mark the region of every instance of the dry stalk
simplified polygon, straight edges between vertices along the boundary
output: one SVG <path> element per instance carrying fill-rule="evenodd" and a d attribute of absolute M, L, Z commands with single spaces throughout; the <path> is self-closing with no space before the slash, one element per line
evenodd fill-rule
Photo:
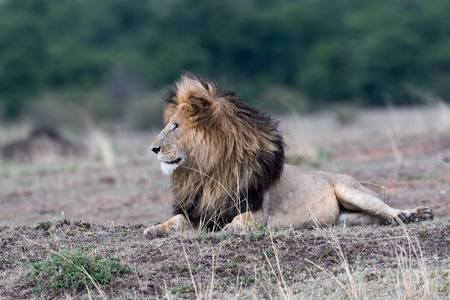
<path fill-rule="evenodd" d="M 404 233 L 404 237 L 407 241 L 406 247 L 397 244 L 398 252 L 396 252 L 398 264 L 396 280 L 397 279 L 396 289 L 398 297 L 402 299 L 418 297 L 422 299 L 437 299 L 436 294 L 432 291 L 437 289 L 432 289 L 432 283 L 439 278 L 430 279 L 430 274 L 427 267 L 419 241 L 415 238 L 411 237 L 405 225 L 402 222 L 400 225 Z"/>
<path fill-rule="evenodd" d="M 281 296 L 286 300 L 292 299 L 292 293 L 287 285 L 281 269 L 278 250 L 275 245 L 273 239 L 273 232 L 269 230 L 269 236 L 271 241 L 271 245 L 274 252 L 275 262 L 276 260 L 276 268 L 277 268 L 276 272 L 273 266 L 268 257 L 266 252 L 263 252 L 267 262 L 271 270 L 277 281 L 277 283 Z"/>
<path fill-rule="evenodd" d="M 197 285 L 195 281 L 190 263 L 182 238 L 181 234 L 180 236 L 179 234 L 180 240 L 180 241 L 183 251 L 185 259 L 187 264 L 191 279 L 194 289 L 196 297 L 196 299 L 201 300 L 199 292 L 201 292 L 202 291 L 198 291 Z M 200 285 L 199 283 L 199 287 L 200 289 Z"/>

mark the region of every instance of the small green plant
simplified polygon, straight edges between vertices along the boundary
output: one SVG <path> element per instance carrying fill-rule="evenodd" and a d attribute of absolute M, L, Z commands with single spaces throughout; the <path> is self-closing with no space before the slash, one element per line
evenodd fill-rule
<path fill-rule="evenodd" d="M 276 254 L 274 249 L 269 249 L 264 251 L 268 258 L 273 257 L 275 257 Z"/>
<path fill-rule="evenodd" d="M 29 284 L 38 288 L 39 290 L 50 289 L 57 293 L 67 289 L 73 289 L 87 286 L 91 288 L 94 286 L 93 281 L 101 285 L 110 283 L 116 277 L 123 275 L 132 273 L 132 269 L 121 264 L 118 259 L 109 257 L 105 258 L 98 255 L 94 256 L 81 251 L 72 252 L 67 250 L 64 250 L 59 253 L 52 254 L 48 260 L 40 262 L 33 263 L 30 269 L 24 278 Z"/>
<path fill-rule="evenodd" d="M 325 249 L 319 253 L 318 258 L 322 258 L 334 255 L 334 250 L 331 248 L 327 248 Z"/>
<path fill-rule="evenodd" d="M 169 271 L 173 271 L 179 273 L 180 275 L 185 274 L 189 274 L 191 271 L 194 275 L 195 274 L 204 270 L 204 268 L 200 267 L 195 267 L 190 269 L 189 265 L 185 264 L 180 264 L 182 265 L 171 265 L 164 268 L 165 269 Z"/>
<path fill-rule="evenodd" d="M 420 239 L 424 239 L 429 237 L 430 235 L 430 233 L 426 230 L 421 230 L 420 232 L 419 230 L 418 236 Z"/>
<path fill-rule="evenodd" d="M 184 294 L 188 294 L 196 292 L 194 287 L 190 285 L 185 284 L 183 285 L 182 285 L 173 289 L 172 289 L 171 293 L 175 295 Z"/>
<path fill-rule="evenodd" d="M 238 268 L 239 267 L 238 263 L 237 263 L 233 262 L 235 263 L 230 263 L 218 266 L 214 268 L 215 273 L 221 273 L 227 271 L 231 272 L 233 274 L 237 274 Z"/>
<path fill-rule="evenodd" d="M 189 273 L 189 266 L 185 264 L 181 264 L 183 265 L 177 265 L 173 267 L 181 274 L 182 273 Z"/>
<path fill-rule="evenodd" d="M 256 223 L 252 224 L 254 225 L 249 225 L 248 228 L 248 233 L 246 237 L 246 241 L 248 241 L 250 239 L 250 235 L 253 240 L 256 241 L 262 236 L 269 233 L 269 232 L 268 228 L 263 225 Z"/>
<path fill-rule="evenodd" d="M 36 227 L 37 231 L 38 230 L 48 231 L 50 228 L 52 224 L 50 221 L 45 221 L 47 222 L 39 222 Z"/>

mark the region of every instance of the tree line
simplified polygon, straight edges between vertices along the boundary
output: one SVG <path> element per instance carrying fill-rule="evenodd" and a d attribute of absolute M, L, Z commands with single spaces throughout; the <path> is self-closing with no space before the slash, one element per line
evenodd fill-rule
<path fill-rule="evenodd" d="M 316 108 L 335 103 L 358 103 L 362 105 L 407 104 L 419 101 L 413 91 L 422 90 L 450 100 L 450 0 L 385 0 L 371 1 L 349 0 L 225 0 L 219 1 L 197 0 L 132 0 L 74 0 L 58 1 L 36 0 L 5 0 L 0 2 L 0 108 L 7 119 L 14 119 L 45 90 L 76 89 L 88 91 L 104 86 L 108 73 L 118 66 L 129 70 L 150 89 L 156 90 L 173 82 L 184 69 L 217 78 L 226 88 L 235 90 L 251 103 L 265 105 L 274 110 Z"/>

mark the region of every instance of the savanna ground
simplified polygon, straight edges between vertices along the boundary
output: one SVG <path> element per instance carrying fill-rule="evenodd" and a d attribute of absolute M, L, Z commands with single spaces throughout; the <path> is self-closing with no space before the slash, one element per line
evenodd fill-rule
<path fill-rule="evenodd" d="M 1 162 L 0 171 L 0 298 L 68 298 L 171 299 L 175 298 L 248 299 L 296 299 L 420 299 L 449 298 L 450 291 L 450 110 L 446 105 L 439 104 L 430 107 L 358 111 L 343 107 L 334 113 L 323 113 L 310 116 L 285 116 L 281 118 L 281 128 L 288 146 L 287 161 L 307 169 L 317 169 L 350 174 L 377 192 L 392 206 L 399 208 L 412 208 L 423 204 L 433 208 L 435 221 L 401 226 L 320 227 L 301 230 L 274 230 L 256 225 L 245 235 L 200 232 L 150 240 L 141 236 L 145 226 L 166 220 L 170 215 L 169 179 L 159 171 L 159 162 L 150 154 L 149 146 L 156 132 L 138 134 L 117 130 L 110 134 L 115 166 L 105 167 L 101 160 L 91 158 L 55 160 L 51 157 L 32 163 Z M 11 127 L 0 130 L 0 145 L 26 134 L 26 127 Z"/>

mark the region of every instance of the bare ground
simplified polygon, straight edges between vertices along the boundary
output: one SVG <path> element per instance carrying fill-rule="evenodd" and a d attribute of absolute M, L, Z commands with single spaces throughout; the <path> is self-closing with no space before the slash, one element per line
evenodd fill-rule
<path fill-rule="evenodd" d="M 380 194 L 392 206 L 405 209 L 425 204 L 433 208 L 437 221 L 398 227 L 384 226 L 319 228 L 312 230 L 293 230 L 277 231 L 255 228 L 253 232 L 243 236 L 199 233 L 152 240 L 143 239 L 142 232 L 146 225 L 165 220 L 170 214 L 170 195 L 167 178 L 160 173 L 158 162 L 149 155 L 148 146 L 156 133 L 138 134 L 125 133 L 112 135 L 116 167 L 108 169 L 95 159 L 58 160 L 53 163 L 3 163 L 0 167 L 0 258 L 0 298 L 76 298 L 103 297 L 95 289 L 88 292 L 84 289 L 65 290 L 60 293 L 40 290 L 25 279 L 32 263 L 49 259 L 49 251 L 80 250 L 105 256 L 112 255 L 134 270 L 133 274 L 126 275 L 101 288 L 108 298 L 258 298 L 300 298 L 304 299 L 367 298 L 396 298 L 400 299 L 445 298 L 450 297 L 450 235 L 449 213 L 450 209 L 450 116 L 446 107 L 359 112 L 356 123 L 344 126 L 337 124 L 331 113 L 302 117 L 282 117 L 281 125 L 288 147 L 288 159 L 308 169 L 317 169 L 351 174 Z M 49 222 L 51 227 L 38 226 L 38 222 Z M 8 140 L 0 132 L 0 144 Z"/>

